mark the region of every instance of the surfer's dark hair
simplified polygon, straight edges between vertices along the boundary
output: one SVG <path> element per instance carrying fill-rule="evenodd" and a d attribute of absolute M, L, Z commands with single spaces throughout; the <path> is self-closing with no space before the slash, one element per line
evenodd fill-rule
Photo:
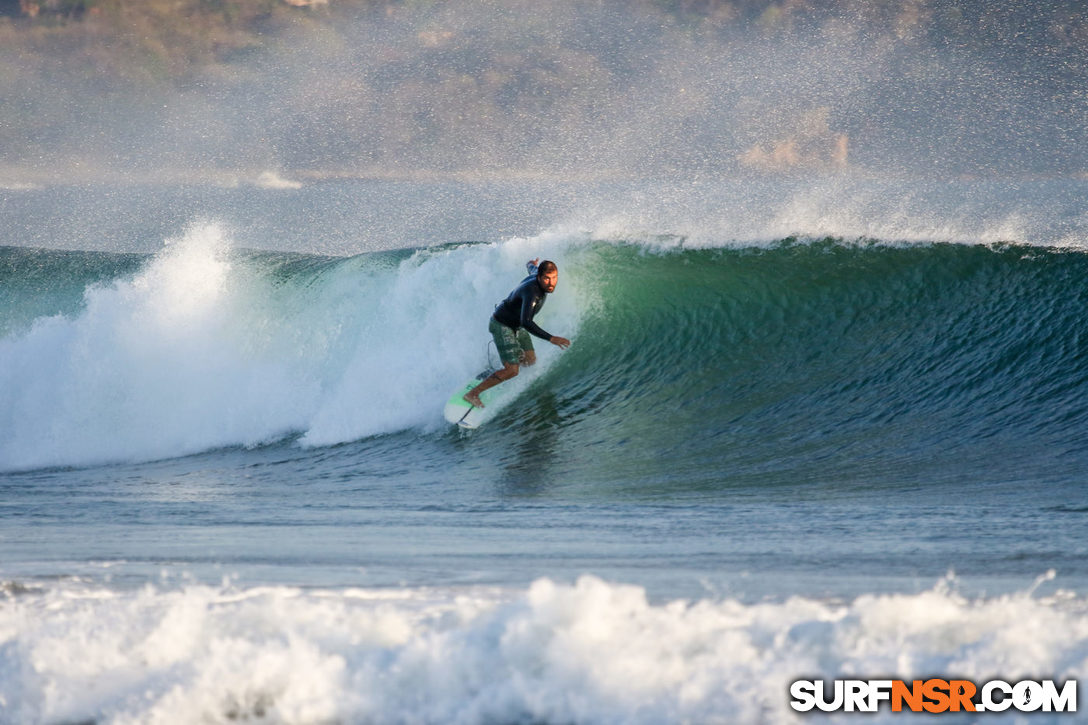
<path fill-rule="evenodd" d="M 538 277 L 557 271 L 557 265 L 553 262 L 549 260 L 545 260 L 538 265 L 537 274 Z"/>

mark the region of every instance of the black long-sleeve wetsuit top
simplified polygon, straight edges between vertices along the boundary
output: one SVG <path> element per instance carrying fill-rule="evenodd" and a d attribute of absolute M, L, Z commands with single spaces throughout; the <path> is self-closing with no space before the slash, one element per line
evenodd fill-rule
<path fill-rule="evenodd" d="M 492 316 L 496 321 L 516 331 L 520 328 L 524 328 L 533 335 L 545 340 L 550 340 L 552 336 L 532 320 L 544 304 L 547 294 L 538 280 L 535 267 L 530 267 L 530 276 L 526 277 L 510 295 L 497 306 Z"/>

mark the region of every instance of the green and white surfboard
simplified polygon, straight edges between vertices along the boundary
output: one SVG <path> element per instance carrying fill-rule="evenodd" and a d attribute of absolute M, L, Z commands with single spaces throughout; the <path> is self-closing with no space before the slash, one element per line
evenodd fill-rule
<path fill-rule="evenodd" d="M 444 412 L 444 417 L 449 423 L 457 425 L 465 429 L 475 429 L 487 419 L 492 411 L 487 408 L 488 404 L 494 401 L 500 392 L 501 385 L 485 391 L 480 397 L 485 406 L 483 409 L 473 406 L 464 399 L 464 395 L 493 373 L 494 369 L 487 369 L 480 373 L 455 392 L 447 401 Z"/>

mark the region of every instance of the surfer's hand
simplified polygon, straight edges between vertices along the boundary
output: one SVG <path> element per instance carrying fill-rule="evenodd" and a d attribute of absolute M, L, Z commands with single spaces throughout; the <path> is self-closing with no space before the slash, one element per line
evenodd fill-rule
<path fill-rule="evenodd" d="M 563 349 L 567 349 L 571 343 L 569 339 L 563 337 L 557 336 L 552 336 L 549 341 L 553 344 Z"/>

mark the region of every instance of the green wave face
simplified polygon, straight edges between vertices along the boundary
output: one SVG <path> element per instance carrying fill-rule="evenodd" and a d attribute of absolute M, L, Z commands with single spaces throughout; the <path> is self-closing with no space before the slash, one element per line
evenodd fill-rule
<path fill-rule="evenodd" d="M 0 246 L 0 336 L 26 329 L 35 319 L 52 315 L 75 314 L 81 307 L 85 289 L 92 284 L 101 284 L 137 271 L 146 255 L 28 249 Z"/>
<path fill-rule="evenodd" d="M 688 251 L 651 254 L 634 247 L 599 246 L 586 253 L 578 285 L 596 288 L 601 302 L 584 323 L 576 345 L 543 385 L 555 396 L 554 423 L 575 430 L 561 447 L 572 475 L 617 482 L 636 480 L 713 488 L 723 485 L 806 481 L 840 485 L 877 480 L 910 484 L 958 476 L 987 480 L 1058 475 L 1071 469 L 1052 457 L 1057 450 L 1079 460 L 1084 450 L 1086 360 L 1084 330 L 1086 255 L 1018 247 L 846 245 L 831 240 L 812 244 L 783 243 L 767 249 Z"/>

